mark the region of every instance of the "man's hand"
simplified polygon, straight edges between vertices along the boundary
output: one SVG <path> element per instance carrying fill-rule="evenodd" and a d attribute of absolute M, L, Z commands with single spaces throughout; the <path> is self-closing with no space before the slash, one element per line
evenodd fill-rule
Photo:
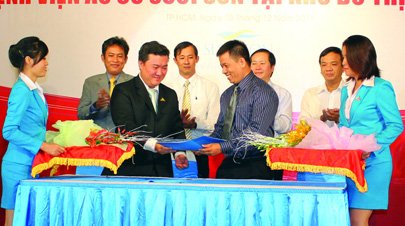
<path fill-rule="evenodd" d="M 189 129 L 195 129 L 197 125 L 195 121 L 196 117 L 191 118 L 191 117 L 187 109 L 185 109 L 181 111 L 181 115 L 180 115 L 182 120 L 183 126 L 184 128 Z"/>
<path fill-rule="evenodd" d="M 110 103 L 110 98 L 109 94 L 105 89 L 101 89 L 98 93 L 98 98 L 96 102 L 96 107 L 97 109 L 101 109 L 108 106 Z"/>
<path fill-rule="evenodd" d="M 175 160 L 175 164 L 178 169 L 184 169 L 188 167 L 189 165 L 188 159 L 187 159 L 186 155 L 182 154 L 180 154 L 176 156 Z"/>
<path fill-rule="evenodd" d="M 204 147 L 197 152 L 199 154 L 204 154 L 210 156 L 214 156 L 220 154 L 222 152 L 221 147 L 219 143 L 214 143 L 210 144 L 202 145 Z"/>
<path fill-rule="evenodd" d="M 155 151 L 160 154 L 166 154 L 174 152 L 173 150 L 164 146 L 160 144 L 156 144 L 155 147 Z"/>
<path fill-rule="evenodd" d="M 322 114 L 320 119 L 323 121 L 330 120 L 328 121 L 333 121 L 337 123 L 339 123 L 339 109 L 337 108 L 333 108 L 335 109 L 324 109 L 322 110 L 323 114 Z"/>

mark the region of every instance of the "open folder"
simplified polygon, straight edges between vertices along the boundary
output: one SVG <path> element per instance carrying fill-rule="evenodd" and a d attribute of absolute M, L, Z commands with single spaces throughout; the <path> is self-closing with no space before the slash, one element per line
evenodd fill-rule
<path fill-rule="evenodd" d="M 197 151 L 201 149 L 204 144 L 216 143 L 220 143 L 225 141 L 226 140 L 206 136 L 202 136 L 197 138 L 189 140 L 183 139 L 163 139 L 157 142 L 159 143 L 159 144 L 177 151 L 182 151 L 186 150 Z"/>

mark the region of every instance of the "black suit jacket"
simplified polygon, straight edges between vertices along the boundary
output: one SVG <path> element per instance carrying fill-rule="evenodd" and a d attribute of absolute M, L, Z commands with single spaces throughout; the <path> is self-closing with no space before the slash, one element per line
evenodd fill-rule
<path fill-rule="evenodd" d="M 162 84 L 159 85 L 158 112 L 156 113 L 144 84 L 138 75 L 129 81 L 116 85 L 111 100 L 111 113 L 114 124 L 122 129 L 129 131 L 144 125 L 140 130 L 148 132 L 143 134 L 154 137 L 165 137 L 169 135 L 178 133 L 170 138 L 185 138 L 184 130 L 180 116 L 178 105 L 178 100 L 175 91 Z M 173 173 L 170 154 L 163 155 L 142 149 L 143 148 L 140 144 L 135 144 L 136 153 L 132 159 L 126 160 L 118 170 L 118 175 L 149 176 L 172 177 Z M 113 174 L 108 170 L 104 170 L 103 174 Z"/>

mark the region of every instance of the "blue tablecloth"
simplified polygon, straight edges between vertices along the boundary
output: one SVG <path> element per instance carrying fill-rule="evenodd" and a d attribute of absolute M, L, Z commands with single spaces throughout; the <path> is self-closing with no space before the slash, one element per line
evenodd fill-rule
<path fill-rule="evenodd" d="M 63 176 L 59 177 L 26 180 L 22 180 L 18 188 L 15 212 L 14 225 L 68 225 L 142 225 L 177 226 L 188 225 L 192 226 L 207 225 L 241 225 L 252 226 L 257 225 L 274 226 L 341 226 L 350 225 L 346 190 L 346 183 L 294 182 L 251 180 L 179 179 L 165 178 L 112 177 L 75 176 Z"/>

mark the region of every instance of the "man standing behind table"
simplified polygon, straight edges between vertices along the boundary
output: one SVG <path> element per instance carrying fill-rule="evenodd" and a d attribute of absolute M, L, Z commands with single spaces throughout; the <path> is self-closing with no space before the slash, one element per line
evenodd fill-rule
<path fill-rule="evenodd" d="M 311 88 L 305 91 L 301 104 L 301 110 L 299 119 L 311 118 L 315 119 L 319 119 L 326 123 L 330 127 L 339 122 L 339 113 L 341 90 L 345 82 L 342 79 L 343 70 L 342 65 L 343 58 L 341 50 L 337 47 L 329 47 L 322 51 L 319 57 L 319 61 L 321 72 L 324 78 L 325 82 L 323 85 Z"/>
<path fill-rule="evenodd" d="M 273 53 L 266 49 L 260 49 L 251 54 L 251 68 L 255 75 L 270 85 L 274 89 L 278 96 L 279 104 L 275 118 L 274 127 L 275 136 L 285 133 L 291 130 L 292 124 L 292 100 L 291 95 L 288 90 L 272 82 L 271 78 L 275 69 L 276 59 Z"/>
<path fill-rule="evenodd" d="M 160 83 L 165 77 L 167 72 L 169 57 L 169 50 L 163 45 L 155 41 L 151 41 L 143 44 L 139 51 L 138 62 L 140 71 L 139 75 L 128 81 L 117 85 L 111 98 L 111 107 L 112 119 L 116 125 L 123 125 L 119 128 L 129 131 L 139 128 L 144 131 L 139 134 L 155 137 L 167 137 L 181 139 L 185 138 L 184 130 L 180 116 L 177 97 L 175 91 Z M 132 158 L 124 161 L 118 170 L 117 175 L 134 176 L 144 176 L 173 177 L 173 171 L 170 153 L 174 151 L 158 143 L 156 139 L 150 138 L 142 145 L 137 143 L 135 147 L 136 153 Z M 188 160 L 183 154 L 176 156 L 176 167 L 181 168 L 188 167 Z M 103 175 L 111 175 L 114 173 L 108 169 L 104 169 Z"/>
<path fill-rule="evenodd" d="M 176 92 L 178 97 L 181 116 L 187 139 L 193 139 L 204 135 L 208 135 L 212 132 L 219 113 L 219 90 L 216 84 L 196 74 L 196 65 L 199 60 L 198 51 L 195 45 L 186 41 L 178 44 L 174 50 L 174 60 L 178 67 L 180 75 L 173 84 L 169 84 Z M 198 177 L 208 178 L 208 159 L 206 155 L 198 155 L 196 156 L 198 167 Z"/>
<path fill-rule="evenodd" d="M 132 75 L 124 74 L 123 70 L 128 58 L 129 47 L 124 38 L 117 37 L 113 37 L 106 40 L 102 45 L 102 53 L 101 58 L 107 71 L 104 73 L 92 76 L 86 79 L 84 83 L 78 109 L 78 118 L 84 120 L 91 119 L 100 126 L 106 129 L 111 129 L 116 128 L 111 118 L 110 105 L 110 97 L 115 86 L 120 83 L 127 81 L 133 77 Z"/>
<path fill-rule="evenodd" d="M 278 98 L 276 92 L 266 83 L 254 75 L 250 68 L 250 58 L 248 48 L 243 42 L 236 40 L 232 40 L 227 42 L 221 46 L 217 53 L 223 73 L 233 85 L 224 91 L 220 99 L 220 113 L 214 131 L 211 136 L 217 138 L 225 139 L 225 142 L 209 144 L 204 146 L 199 152 L 208 155 L 216 155 L 223 153 L 225 157 L 217 172 L 217 178 L 244 179 L 281 179 L 282 175 L 277 172 L 272 171 L 266 164 L 266 160 L 262 152 L 252 146 L 248 146 L 239 139 L 246 131 L 256 132 L 266 136 L 274 136 L 273 125 L 278 106 Z"/>

